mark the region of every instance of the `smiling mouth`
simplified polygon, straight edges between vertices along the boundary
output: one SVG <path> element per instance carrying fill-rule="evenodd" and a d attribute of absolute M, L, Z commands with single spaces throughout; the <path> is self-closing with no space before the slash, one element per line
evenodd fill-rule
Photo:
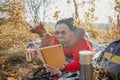
<path fill-rule="evenodd" d="M 63 40 L 65 38 L 58 38 L 59 40 Z"/>
<path fill-rule="evenodd" d="M 58 38 L 59 41 L 63 41 L 65 39 L 63 38 Z"/>

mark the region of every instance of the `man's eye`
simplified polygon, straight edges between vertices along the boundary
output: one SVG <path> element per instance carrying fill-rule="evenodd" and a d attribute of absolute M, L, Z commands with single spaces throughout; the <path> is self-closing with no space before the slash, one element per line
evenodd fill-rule
<path fill-rule="evenodd" d="M 55 35 L 59 35 L 59 32 L 57 31 L 56 30 Z"/>
<path fill-rule="evenodd" d="M 67 33 L 65 31 L 61 31 L 61 32 L 56 31 L 55 34 L 56 35 L 60 35 L 58 34 L 64 35 Z"/>
<path fill-rule="evenodd" d="M 62 31 L 61 34 L 64 35 L 67 33 L 64 31 Z"/>

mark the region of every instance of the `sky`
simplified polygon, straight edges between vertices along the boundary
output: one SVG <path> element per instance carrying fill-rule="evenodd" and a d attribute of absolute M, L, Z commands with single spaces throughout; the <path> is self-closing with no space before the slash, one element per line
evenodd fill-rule
<path fill-rule="evenodd" d="M 53 15 L 55 12 L 56 11 L 60 11 L 59 16 L 59 18 L 58 19 L 66 17 L 71 17 L 74 13 L 74 6 L 72 1 L 70 4 L 66 4 L 66 1 L 68 0 L 51 0 L 52 2 L 52 4 L 48 6 L 45 20 L 48 21 L 54 21 L 52 22 L 57 21 L 53 19 Z M 95 11 L 94 13 L 96 17 L 97 15 L 98 19 L 96 22 L 97 23 L 108 23 L 108 18 L 109 16 L 114 17 L 114 7 L 113 9 L 114 4 L 113 0 L 96 0 L 95 3 Z M 91 5 L 86 4 L 86 6 L 85 4 L 82 8 L 78 9 L 79 15 L 82 21 L 84 21 L 84 17 L 83 16 L 84 12 L 88 11 L 89 8 L 93 6 Z M 81 3 L 83 1 L 81 0 L 76 0 L 77 4 Z M 91 0 L 87 0 L 85 1 L 89 1 Z M 69 0 L 71 1 L 73 0 Z"/>
<path fill-rule="evenodd" d="M 74 5 L 72 1 L 74 0 L 69 0 L 72 2 L 69 4 L 65 3 L 68 1 L 66 0 L 50 0 L 51 4 L 48 4 L 50 5 L 46 8 L 45 21 L 50 22 L 55 22 L 59 19 L 73 16 L 74 14 Z M 95 10 L 94 15 L 98 17 L 98 20 L 94 21 L 97 23 L 108 23 L 109 21 L 108 22 L 108 18 L 110 15 L 113 19 L 117 19 L 115 18 L 114 5 L 114 0 L 95 0 Z M 84 21 L 84 17 L 82 16 L 84 16 L 84 12 L 88 11 L 89 8 L 94 6 L 90 5 L 86 4 L 87 5 L 84 5 L 78 9 L 79 15 L 81 20 Z M 53 16 L 56 11 L 60 11 L 59 16 L 57 20 L 53 18 Z M 30 21 L 30 15 L 29 17 L 30 12 L 28 12 L 27 15 L 27 20 Z M 77 4 L 80 4 L 83 0 L 77 0 L 76 0 Z M 43 14 L 40 10 L 41 13 L 38 14 L 40 14 L 40 18 L 44 17 L 43 16 Z M 90 0 L 84 0 L 85 1 L 92 1 Z M 0 14 L 1 16 L 5 16 L 4 15 Z"/>
<path fill-rule="evenodd" d="M 95 12 L 96 16 L 100 17 L 99 18 L 98 22 L 107 23 L 108 22 L 108 18 L 109 16 L 114 17 L 115 14 L 114 9 L 114 4 L 113 0 L 100 0 L 96 1 L 97 6 L 96 4 L 96 11 Z"/>

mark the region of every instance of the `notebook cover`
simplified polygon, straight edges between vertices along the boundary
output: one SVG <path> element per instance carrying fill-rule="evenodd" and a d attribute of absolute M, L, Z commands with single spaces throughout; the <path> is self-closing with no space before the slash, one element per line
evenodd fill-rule
<path fill-rule="evenodd" d="M 43 57 L 45 64 L 48 64 L 57 68 L 64 67 L 64 66 L 66 63 L 65 57 L 62 45 L 60 44 L 58 45 L 54 45 L 41 48 L 40 51 Z"/>

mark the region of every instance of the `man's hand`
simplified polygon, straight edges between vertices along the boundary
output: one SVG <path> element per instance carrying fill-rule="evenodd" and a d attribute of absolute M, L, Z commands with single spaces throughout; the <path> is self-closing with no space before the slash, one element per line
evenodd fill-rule
<path fill-rule="evenodd" d="M 46 69 L 53 74 L 56 74 L 59 70 L 59 69 L 54 67 L 47 64 L 45 64 Z"/>
<path fill-rule="evenodd" d="M 45 65 L 46 69 L 53 74 L 55 74 L 64 70 L 65 66 L 60 68 L 56 68 L 50 65 L 46 64 Z"/>

